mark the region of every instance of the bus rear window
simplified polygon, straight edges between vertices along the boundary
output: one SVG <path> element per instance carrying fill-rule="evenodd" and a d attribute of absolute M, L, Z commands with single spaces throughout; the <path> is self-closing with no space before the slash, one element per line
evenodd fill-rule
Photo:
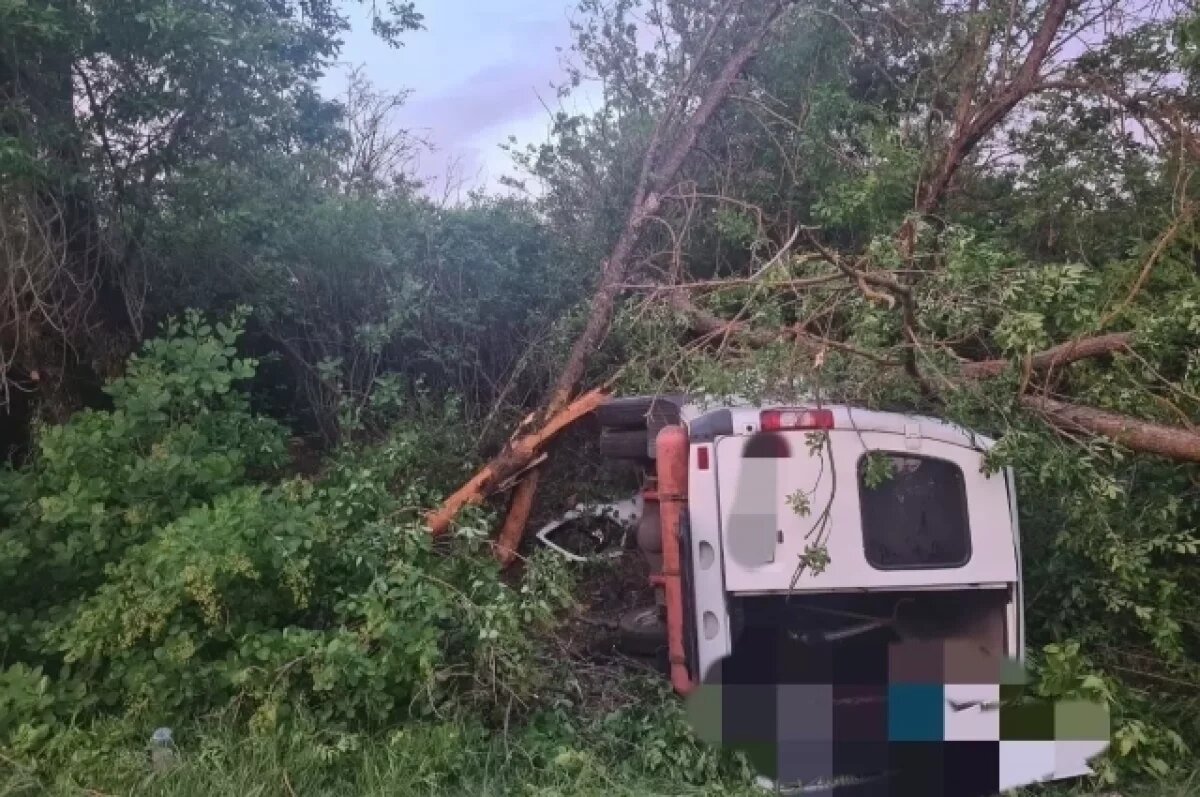
<path fill-rule="evenodd" d="M 954 463 L 940 459 L 888 452 L 874 451 L 860 458 L 857 469 L 865 556 L 871 567 L 883 570 L 908 569 L 953 568 L 965 565 L 970 558 L 971 550 L 964 477 L 960 468 Z"/>

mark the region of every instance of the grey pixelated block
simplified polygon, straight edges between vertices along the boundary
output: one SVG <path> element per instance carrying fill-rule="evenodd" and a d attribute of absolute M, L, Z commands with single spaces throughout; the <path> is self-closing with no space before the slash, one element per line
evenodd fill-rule
<path fill-rule="evenodd" d="M 700 738 L 711 744 L 742 752 L 759 775 L 784 788 L 784 793 L 820 794 L 822 789 L 794 791 L 795 784 L 855 781 L 879 797 L 991 797 L 1003 789 L 1088 775 L 1091 771 L 1089 761 L 1109 746 L 1109 713 L 1103 704 L 1085 701 L 1038 701 L 1020 685 L 1026 678 L 1018 661 L 992 662 L 988 678 L 975 683 L 955 683 L 953 677 L 939 686 L 929 683 L 930 676 L 963 652 L 951 646 L 939 657 L 936 644 L 891 645 L 889 651 L 899 679 L 884 683 L 770 683 L 768 673 L 784 674 L 783 658 L 773 666 L 750 666 L 771 657 L 771 650 L 751 644 L 742 656 L 719 661 L 688 700 L 688 717 Z M 901 706 L 888 697 L 911 680 L 944 696 L 943 737 L 908 743 L 889 736 L 889 712 Z M 833 679 L 848 675 L 844 666 L 833 667 Z M 948 665 L 941 675 L 964 675 Z M 733 682 L 722 682 L 723 673 Z"/>
<path fill-rule="evenodd" d="M 782 743 L 822 741 L 833 740 L 834 715 L 833 710 L 833 686 L 829 684 L 781 684 L 776 687 L 777 702 L 776 709 L 777 738 Z"/>
<path fill-rule="evenodd" d="M 774 561 L 776 547 L 777 525 L 776 515 L 748 514 L 737 514 L 730 518 L 726 535 L 726 543 L 731 557 L 739 564 L 745 567 L 755 567 L 765 565 Z"/>

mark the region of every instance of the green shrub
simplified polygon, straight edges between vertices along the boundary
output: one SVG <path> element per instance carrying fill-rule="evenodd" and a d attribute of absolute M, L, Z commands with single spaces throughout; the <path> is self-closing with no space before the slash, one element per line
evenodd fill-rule
<path fill-rule="evenodd" d="M 535 557 L 522 588 L 507 586 L 488 551 L 483 512 L 467 513 L 447 540 L 435 542 L 421 525 L 421 510 L 438 500 L 437 476 L 460 472 L 467 438 L 451 403 L 432 415 L 429 406 L 393 409 L 393 431 L 372 447 L 340 450 L 321 480 L 280 479 L 286 433 L 277 423 L 254 416 L 236 385 L 253 374 L 255 362 L 235 356 L 245 312 L 211 326 L 196 314 L 170 324 L 131 361 L 125 375 L 108 386 L 113 409 L 80 413 L 64 426 L 42 429 L 37 455 L 26 468 L 0 476 L 0 574 L 0 744 L 19 754 L 35 752 L 71 724 L 107 716 L 170 725 L 217 710 L 259 733 L 276 729 L 301 712 L 328 727 L 365 728 L 415 716 L 469 709 L 482 723 L 523 706 L 549 675 L 533 664 L 537 635 L 570 600 L 564 570 Z"/>

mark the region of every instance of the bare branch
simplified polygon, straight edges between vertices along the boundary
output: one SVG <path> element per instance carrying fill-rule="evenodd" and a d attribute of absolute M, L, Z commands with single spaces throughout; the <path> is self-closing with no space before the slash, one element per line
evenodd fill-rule
<path fill-rule="evenodd" d="M 964 100 L 951 142 L 943 156 L 932 180 L 925 188 L 918 203 L 918 211 L 922 214 L 929 214 L 940 204 L 956 173 L 975 146 L 996 128 L 1016 105 L 1038 89 L 1040 71 L 1069 11 L 1078 4 L 1078 0 L 1050 0 L 1037 33 L 1026 57 L 1015 77 L 976 112 L 969 113 L 974 100 Z"/>

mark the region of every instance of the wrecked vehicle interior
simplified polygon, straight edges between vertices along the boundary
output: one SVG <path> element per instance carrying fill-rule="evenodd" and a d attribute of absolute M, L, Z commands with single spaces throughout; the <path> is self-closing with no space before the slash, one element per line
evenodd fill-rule
<path fill-rule="evenodd" d="M 824 594 L 793 596 L 752 596 L 735 598 L 731 603 L 732 636 L 740 638 L 751 626 L 778 629 L 780 639 L 811 647 L 853 642 L 859 651 L 878 651 L 885 663 L 888 648 L 898 645 L 920 645 L 933 641 L 942 641 L 975 652 L 974 660 L 996 663 L 1004 656 L 1007 644 L 1005 622 L 1010 596 L 1001 590 L 964 590 L 960 591 L 912 591 L 848 594 Z M 955 663 L 966 663 L 956 657 Z"/>

